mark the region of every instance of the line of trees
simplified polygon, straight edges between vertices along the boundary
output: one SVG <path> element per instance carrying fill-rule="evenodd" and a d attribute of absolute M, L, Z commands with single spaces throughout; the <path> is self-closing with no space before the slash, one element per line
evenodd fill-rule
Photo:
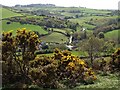
<path fill-rule="evenodd" d="M 44 18 L 40 19 L 42 18 L 38 18 L 30 17 L 32 18 L 26 17 L 13 17 L 6 20 L 10 20 L 12 22 L 20 22 L 22 24 L 30 24 L 42 26 L 46 26 L 46 28 L 69 28 L 75 30 L 76 30 L 77 26 L 78 28 L 78 23 L 74 23 L 64 19 L 62 21 L 61 19 L 48 16 L 40 16 Z"/>

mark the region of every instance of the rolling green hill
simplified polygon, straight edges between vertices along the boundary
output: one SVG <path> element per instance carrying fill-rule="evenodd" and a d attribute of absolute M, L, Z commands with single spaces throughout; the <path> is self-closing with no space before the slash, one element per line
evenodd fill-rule
<path fill-rule="evenodd" d="M 10 21 L 6 20 L 3 20 L 2 23 L 2 30 L 6 32 L 6 31 L 13 30 L 13 35 L 15 35 L 17 29 L 20 28 L 24 28 L 29 29 L 33 31 L 37 31 L 41 34 L 45 34 L 49 33 L 42 28 L 40 26 L 27 24 L 21 24 L 17 22 L 12 22 L 9 24 L 6 23 Z"/>
<path fill-rule="evenodd" d="M 80 25 L 81 26 L 87 28 L 88 30 L 92 30 L 97 26 L 101 26 L 109 22 L 111 18 L 112 19 L 116 19 L 118 17 L 116 16 L 107 17 L 101 16 L 90 16 L 88 17 L 84 17 L 72 19 L 68 19 L 72 22 L 79 23 Z M 92 23 L 94 24 L 89 24 Z"/>
<path fill-rule="evenodd" d="M 66 34 L 66 31 L 64 29 L 60 29 L 54 28 L 53 31 L 61 32 L 65 34 Z"/>
<path fill-rule="evenodd" d="M 67 37 L 64 35 L 60 33 L 54 32 L 52 34 L 42 37 L 41 36 L 41 40 L 48 42 L 63 43 L 68 42 L 68 37 Z"/>
<path fill-rule="evenodd" d="M 39 15 L 41 14 L 53 16 L 61 17 L 65 18 L 63 17 L 74 17 L 72 18 L 76 17 L 77 14 L 79 17 L 90 16 L 90 15 L 93 16 L 110 16 L 112 12 L 111 10 L 102 10 L 92 9 L 81 7 L 61 7 L 55 6 L 57 7 L 40 7 L 42 8 L 38 7 L 37 8 L 35 7 L 30 8 L 32 7 L 24 7 L 26 8 L 22 7 L 17 7 L 19 8 L 15 7 L 15 9 L 18 11 L 23 12 L 27 11 L 27 13 L 31 13 L 32 11 L 32 14 Z"/>
<path fill-rule="evenodd" d="M 119 36 L 120 38 L 120 29 L 117 30 L 115 30 L 105 33 L 105 38 L 110 39 L 114 39 L 112 40 L 116 39 L 117 40 Z"/>
<path fill-rule="evenodd" d="M 22 12 L 17 13 L 16 13 L 12 11 L 8 8 L 0 8 L 0 11 L 2 11 L 3 19 L 5 18 L 9 18 L 8 20 L 10 19 L 10 17 L 15 17 L 15 18 L 11 18 L 11 21 L 13 20 L 14 21 L 10 24 L 5 24 L 8 22 L 7 20 L 3 20 L 3 26 L 2 24 L 3 31 L 13 30 L 13 34 L 15 34 L 15 30 L 16 30 L 19 28 L 25 28 L 30 29 L 34 31 L 38 31 L 41 34 L 47 34 L 48 32 L 42 29 L 40 26 L 46 26 L 47 28 L 47 29 L 52 28 L 54 29 L 50 29 L 54 31 L 52 34 L 40 38 L 48 42 L 58 42 L 63 43 L 67 41 L 68 39 L 69 38 L 64 35 L 65 34 L 68 32 L 71 32 L 72 29 L 68 29 L 75 23 L 77 23 L 81 26 L 78 26 L 76 30 L 79 31 L 85 28 L 87 31 L 88 36 L 94 31 L 96 27 L 104 25 L 108 23 L 110 19 L 115 19 L 118 17 L 115 15 L 111 16 L 112 11 L 110 10 L 103 10 L 91 9 L 80 7 L 45 7 L 40 8 L 30 7 L 21 8 L 19 7 L 20 8 L 15 8 L 17 12 L 17 10 Z M 31 12 L 37 11 L 42 10 L 43 12 L 47 10 L 48 11 L 51 13 L 50 16 L 45 15 L 41 15 L 33 13 L 31 15 L 30 11 Z M 116 29 L 114 32 L 114 30 L 107 33 L 105 33 L 105 37 L 108 38 L 117 38 L 116 35 Z M 25 12 L 29 12 L 24 17 L 16 17 L 14 16 L 20 16 Z M 60 25 L 61 23 L 64 27 L 65 26 L 68 24 L 69 27 L 63 28 L 59 27 Z M 18 22 L 23 21 L 24 23 L 28 23 L 28 24 L 21 24 Z M 66 16 L 71 18 L 65 19 Z M 77 14 L 80 17 L 76 17 Z M 29 24 L 29 23 L 31 23 L 34 25 Z M 63 18 L 58 18 L 61 17 Z M 67 28 L 68 30 L 65 29 Z M 60 32 L 62 33 L 59 33 Z"/>
<path fill-rule="evenodd" d="M 12 17 L 17 16 L 22 16 L 22 14 L 16 13 L 6 8 L 0 8 L 0 12 L 2 12 L 2 18 L 0 18 L 1 19 Z"/>

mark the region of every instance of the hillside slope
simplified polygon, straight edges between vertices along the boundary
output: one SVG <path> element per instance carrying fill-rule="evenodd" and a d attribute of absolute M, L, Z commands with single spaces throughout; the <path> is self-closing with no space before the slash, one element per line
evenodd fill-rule
<path fill-rule="evenodd" d="M 16 13 L 10 10 L 11 9 L 3 8 L 4 7 L 0 8 L 0 12 L 2 13 L 2 18 L 0 18 L 1 19 L 12 17 L 17 16 L 22 16 L 22 14 Z"/>

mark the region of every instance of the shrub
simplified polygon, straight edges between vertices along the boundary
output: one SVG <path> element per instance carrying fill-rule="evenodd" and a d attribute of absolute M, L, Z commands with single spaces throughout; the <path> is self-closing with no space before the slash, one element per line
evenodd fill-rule
<path fill-rule="evenodd" d="M 71 55 L 71 53 L 70 52 L 65 50 L 66 51 L 60 51 L 59 49 L 55 49 L 54 54 L 55 55 L 50 57 L 44 56 L 38 56 L 34 59 L 36 60 L 30 61 L 31 68 L 30 71 L 31 78 L 32 77 L 39 86 L 47 88 L 59 88 L 68 87 L 72 87 L 76 86 L 77 83 L 81 83 L 88 84 L 93 83 L 96 78 L 96 75 L 95 77 L 94 73 L 91 68 L 88 68 L 88 67 L 84 61 L 75 56 Z"/>
<path fill-rule="evenodd" d="M 30 80 L 28 76 L 29 66 L 29 61 L 34 59 L 35 57 L 34 51 L 35 52 L 37 48 L 36 47 L 39 42 L 40 44 L 40 40 L 39 40 L 37 35 L 33 32 L 29 31 L 24 28 L 22 29 L 17 30 L 17 32 L 16 36 L 12 36 L 12 33 L 10 32 L 4 32 L 2 35 L 2 68 L 3 66 L 2 70 L 3 74 L 2 73 L 3 77 L 2 76 L 3 87 L 4 85 L 15 84 L 17 82 L 26 83 L 30 82 Z M 16 52 L 19 50 L 18 49 L 20 49 L 21 52 Z M 17 54 L 19 53 L 19 55 Z"/>
<path fill-rule="evenodd" d="M 114 71 L 118 70 L 116 71 L 120 71 L 120 48 L 116 49 L 116 50 L 112 55 L 112 61 L 110 62 L 112 70 Z"/>

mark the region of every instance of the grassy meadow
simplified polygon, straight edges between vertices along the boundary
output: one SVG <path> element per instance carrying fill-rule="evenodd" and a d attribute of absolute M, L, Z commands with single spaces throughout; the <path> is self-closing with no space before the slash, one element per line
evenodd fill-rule
<path fill-rule="evenodd" d="M 64 35 L 60 33 L 54 32 L 50 34 L 51 35 L 44 36 L 40 38 L 42 41 L 49 42 L 62 43 L 68 42 L 68 37 L 67 37 Z"/>
<path fill-rule="evenodd" d="M 120 36 L 120 29 L 116 30 L 115 30 L 105 33 L 105 38 L 110 39 L 118 39 Z"/>
<path fill-rule="evenodd" d="M 22 14 L 18 13 L 16 13 L 6 8 L 0 8 L 0 12 L 2 12 L 2 19 L 7 18 L 18 16 L 22 16 Z"/>
<path fill-rule="evenodd" d="M 12 22 L 9 24 L 6 23 L 10 21 L 6 20 L 3 20 L 2 23 L 2 31 L 6 32 L 12 30 L 13 30 L 13 34 L 14 36 L 16 34 L 16 30 L 20 28 L 25 28 L 33 31 L 37 31 L 41 34 L 45 34 L 49 33 L 42 28 L 42 27 L 35 25 L 25 24 L 21 24 L 17 22 Z"/>
<path fill-rule="evenodd" d="M 93 30 L 96 26 L 101 26 L 107 23 L 107 21 L 108 23 L 110 19 L 114 19 L 118 17 L 116 16 L 107 16 L 109 17 L 105 16 L 86 16 L 88 17 L 83 17 L 72 19 L 68 19 L 71 21 L 77 23 L 79 23 L 80 26 L 84 27 L 89 30 Z M 89 22 L 91 22 L 95 24 L 93 25 L 89 24 Z M 101 24 L 101 22 L 102 22 L 102 23 Z"/>
<path fill-rule="evenodd" d="M 66 31 L 62 29 L 60 29 L 54 28 L 53 31 L 61 32 L 65 34 L 66 34 Z"/>

